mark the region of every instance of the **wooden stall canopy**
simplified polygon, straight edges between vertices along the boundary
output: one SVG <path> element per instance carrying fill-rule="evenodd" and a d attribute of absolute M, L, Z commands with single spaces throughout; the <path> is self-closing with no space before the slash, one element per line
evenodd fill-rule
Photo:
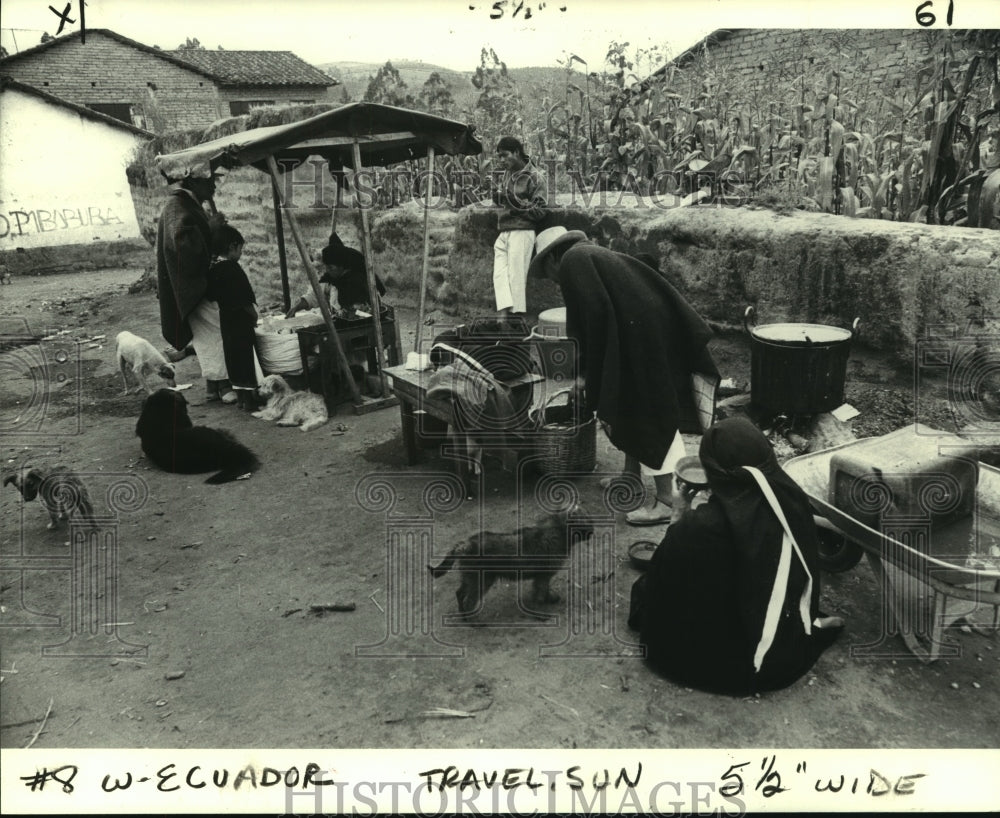
<path fill-rule="evenodd" d="M 425 158 L 429 147 L 437 154 L 460 155 L 476 155 L 482 153 L 482 145 L 476 137 L 472 126 L 430 114 L 380 104 L 360 102 L 347 105 L 298 122 L 257 128 L 225 136 L 172 153 L 157 156 L 159 170 L 169 179 L 175 181 L 191 176 L 206 178 L 216 169 L 251 165 L 268 173 L 268 157 L 273 157 L 283 170 L 291 169 L 311 156 L 324 157 L 334 169 L 354 166 L 353 145 L 357 141 L 364 166 L 386 166 L 403 161 Z"/>
<path fill-rule="evenodd" d="M 250 165 L 270 174 L 275 205 L 283 292 L 288 302 L 288 276 L 285 262 L 281 213 L 285 213 L 308 277 L 320 307 L 342 375 L 351 388 L 356 412 L 380 407 L 363 400 L 356 387 L 336 331 L 333 315 L 321 291 L 320 284 L 293 211 L 281 199 L 280 172 L 287 173 L 313 155 L 326 159 L 332 171 L 350 167 L 357 173 L 363 167 L 383 167 L 404 161 L 427 157 L 429 172 L 433 172 L 434 154 L 477 155 L 483 151 L 471 125 L 425 113 L 380 104 L 366 102 L 349 104 L 301 121 L 246 130 L 156 157 L 157 166 L 171 183 L 188 177 L 207 178 L 216 170 Z M 375 269 L 367 211 L 361 208 L 363 248 L 373 302 L 373 320 L 377 346 L 377 358 L 382 389 L 382 406 L 390 402 L 385 374 L 380 304 L 375 279 Z M 424 317 L 429 247 L 427 211 L 424 224 L 424 253 L 415 348 L 419 351 Z M 430 196 L 425 201 L 425 212 L 429 206 Z"/>

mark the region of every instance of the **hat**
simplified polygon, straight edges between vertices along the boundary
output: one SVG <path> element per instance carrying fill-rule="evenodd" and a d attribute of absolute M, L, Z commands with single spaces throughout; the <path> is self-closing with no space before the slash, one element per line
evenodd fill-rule
<path fill-rule="evenodd" d="M 544 230 L 536 235 L 535 242 L 535 255 L 529 266 L 528 277 L 541 277 L 545 258 L 551 253 L 554 248 L 560 247 L 587 239 L 587 234 L 579 230 L 569 230 L 561 226 L 555 226 Z"/>
<path fill-rule="evenodd" d="M 341 244 L 330 244 L 323 248 L 321 252 L 321 257 L 324 264 L 342 266 L 352 270 L 359 269 L 364 270 L 365 266 L 363 254 L 357 250 Z"/>

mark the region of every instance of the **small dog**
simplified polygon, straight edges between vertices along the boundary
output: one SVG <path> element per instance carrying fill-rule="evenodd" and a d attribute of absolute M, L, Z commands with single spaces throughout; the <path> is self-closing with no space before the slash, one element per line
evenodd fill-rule
<path fill-rule="evenodd" d="M 53 530 L 57 528 L 61 520 L 68 520 L 74 515 L 91 526 L 95 526 L 93 507 L 86 488 L 78 476 L 65 466 L 59 465 L 49 470 L 39 467 L 22 467 L 20 474 L 7 475 L 3 481 L 4 486 L 13 483 L 21 494 L 24 501 L 29 502 L 37 498 L 50 517 L 50 521 L 46 528 Z"/>
<path fill-rule="evenodd" d="M 252 451 L 238 442 L 229 432 L 208 427 L 194 426 L 188 414 L 187 402 L 182 393 L 163 387 L 146 398 L 136 426 L 136 434 L 140 439 L 143 452 L 156 465 L 167 472 L 188 474 L 219 470 L 204 482 L 211 484 L 226 483 L 248 475 L 259 468 L 260 462 Z"/>
<path fill-rule="evenodd" d="M 125 396 L 130 392 L 130 374 L 137 384 L 133 391 L 137 393 L 144 390 L 150 394 L 165 385 L 171 387 L 176 386 L 174 368 L 166 359 L 150 342 L 128 331 L 118 333 L 116 340 L 116 354 L 123 381 Z M 155 375 L 160 381 L 150 381 Z"/>
<path fill-rule="evenodd" d="M 537 525 L 524 527 L 512 533 L 480 532 L 453 547 L 437 567 L 427 566 L 433 577 L 438 578 L 450 570 L 460 571 L 460 583 L 456 593 L 459 610 L 466 615 L 474 612 L 481 604 L 481 600 L 498 579 L 531 579 L 533 583 L 533 601 L 537 604 L 557 603 L 561 599 L 550 587 L 551 578 L 563 568 L 569 555 L 569 524 L 576 518 L 579 523 L 580 505 L 574 505 L 570 510 L 555 514 L 549 514 Z M 590 526 L 577 526 L 574 528 L 587 538 L 594 532 Z"/>
<path fill-rule="evenodd" d="M 252 413 L 253 417 L 269 421 L 276 421 L 277 426 L 299 426 L 302 432 L 307 432 L 328 422 L 328 413 L 323 397 L 307 391 L 294 391 L 280 375 L 267 375 L 258 388 L 258 394 L 268 402 L 263 409 Z"/>

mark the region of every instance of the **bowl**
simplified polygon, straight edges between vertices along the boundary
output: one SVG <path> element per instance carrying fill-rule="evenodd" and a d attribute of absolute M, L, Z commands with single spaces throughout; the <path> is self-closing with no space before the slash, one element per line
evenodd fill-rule
<path fill-rule="evenodd" d="M 653 554 L 657 547 L 657 542 L 645 541 L 638 541 L 629 546 L 628 551 L 630 561 L 634 567 L 640 570 L 645 570 L 650 564 Z"/>
<path fill-rule="evenodd" d="M 683 481 L 693 488 L 704 488 L 708 486 L 708 479 L 704 468 L 698 456 L 687 456 L 680 459 L 675 466 L 675 475 Z"/>

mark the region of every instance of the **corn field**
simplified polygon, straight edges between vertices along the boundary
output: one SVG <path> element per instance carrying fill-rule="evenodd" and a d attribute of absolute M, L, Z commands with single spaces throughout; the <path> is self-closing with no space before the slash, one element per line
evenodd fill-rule
<path fill-rule="evenodd" d="M 603 70 L 593 71 L 575 54 L 565 60 L 566 82 L 559 99 L 549 96 L 525 133 L 539 153 L 594 189 L 631 190 L 645 194 L 672 194 L 693 200 L 819 211 L 859 218 L 974 226 L 1000 226 L 1000 171 L 1000 83 L 998 79 L 999 31 L 955 32 L 937 40 L 927 61 L 915 71 L 911 82 L 888 90 L 873 82 L 860 49 L 851 54 L 850 31 L 832 35 L 826 54 L 813 50 L 766 88 L 729 74 L 708 49 L 651 74 L 642 71 L 641 54 L 629 57 L 626 44 L 611 43 Z"/>

